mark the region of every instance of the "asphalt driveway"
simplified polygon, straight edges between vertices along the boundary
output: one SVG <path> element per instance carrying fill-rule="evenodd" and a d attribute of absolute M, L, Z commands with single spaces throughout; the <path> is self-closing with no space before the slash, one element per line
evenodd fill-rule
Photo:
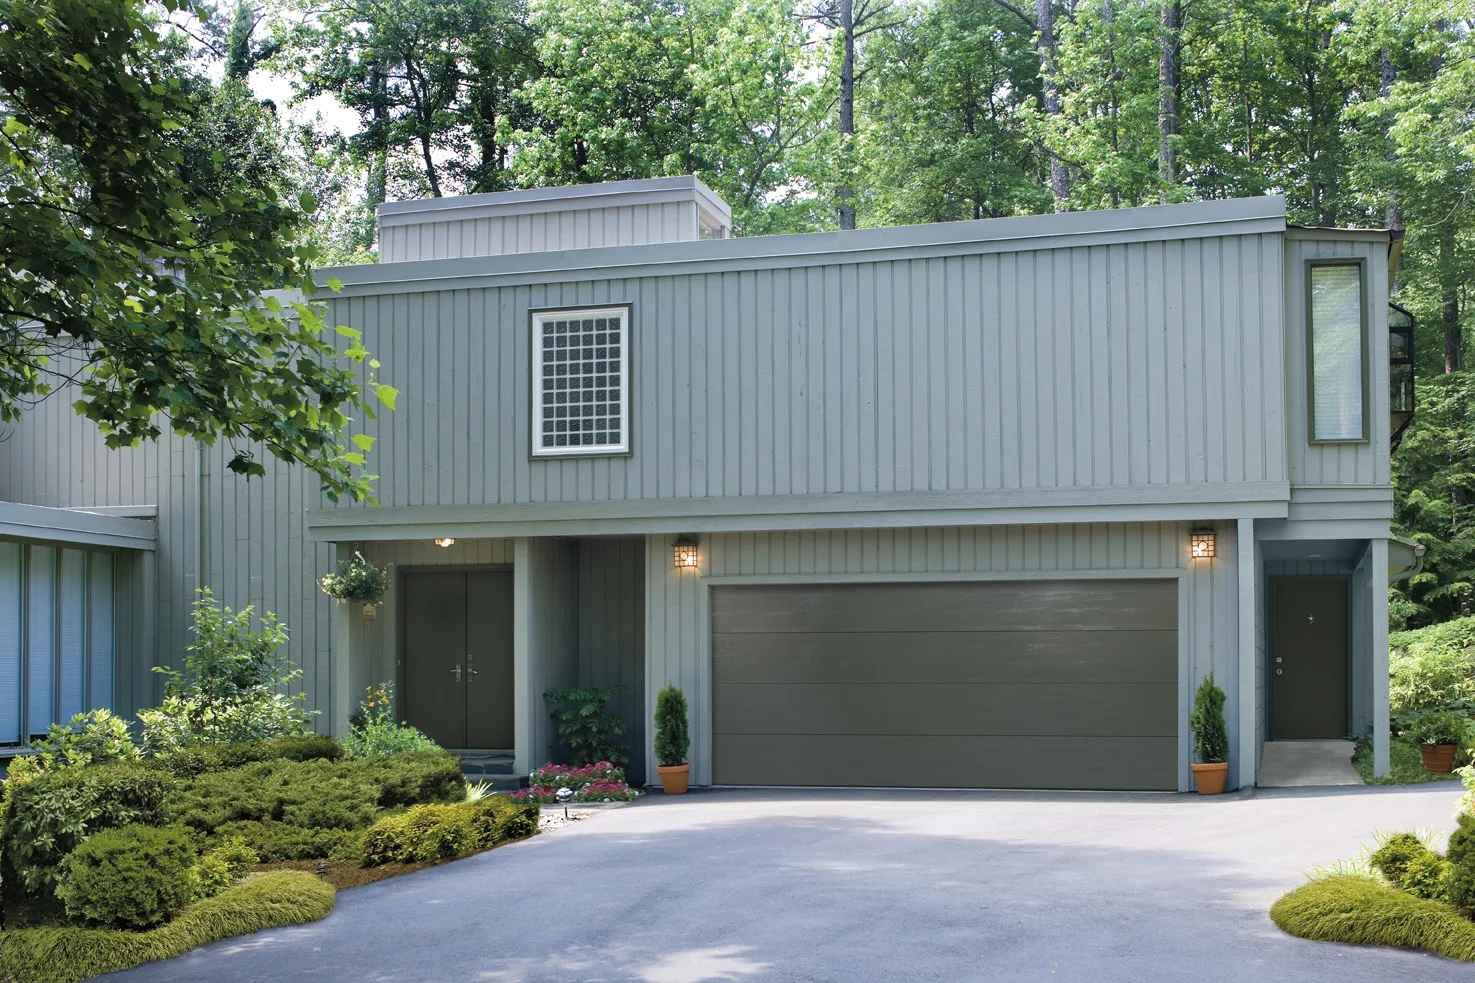
<path fill-rule="evenodd" d="M 1439 783 L 1409 788 L 1263 791 L 1255 798 L 1159 795 L 849 792 L 729 790 L 647 800 L 471 859 L 341 893 L 335 913 L 319 924 L 271 931 L 210 946 L 184 957 L 108 977 L 120 981 L 334 981 L 376 983 L 475 981 L 641 981 L 649 983 L 954 980 L 1205 981 L 1470 981 L 1473 967 L 1417 953 L 1308 943 L 1282 935 L 1264 912 L 1309 866 L 1353 854 L 1373 828 L 1452 827 L 1456 787 Z"/>

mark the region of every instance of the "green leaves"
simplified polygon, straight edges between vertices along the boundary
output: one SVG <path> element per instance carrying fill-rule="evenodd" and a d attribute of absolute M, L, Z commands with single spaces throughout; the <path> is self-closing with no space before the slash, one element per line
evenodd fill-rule
<path fill-rule="evenodd" d="M 0 227 L 0 264 L 13 273 L 0 279 L 0 331 L 17 342 L 0 349 L 0 419 L 14 419 L 28 399 L 44 394 L 57 372 L 70 381 L 77 351 L 87 355 L 71 405 L 97 425 L 111 448 L 157 438 L 165 429 L 209 443 L 221 438 L 314 470 L 329 498 L 369 499 L 370 489 L 359 462 L 343 458 L 337 437 L 355 415 L 373 416 L 362 395 L 356 366 L 369 356 L 361 345 L 341 355 L 323 334 L 321 313 L 309 303 L 283 304 L 271 290 L 312 296 L 308 215 L 317 205 L 311 192 L 282 194 L 282 145 L 275 118 L 238 83 L 217 84 L 189 70 L 174 41 L 161 37 L 143 0 L 0 0 L 0 100 L 7 165 L 1 186 L 7 219 Z M 265 474 L 252 451 L 240 450 L 227 466 L 238 475 Z M 205 15 L 204 9 L 181 3 L 178 8 Z"/>

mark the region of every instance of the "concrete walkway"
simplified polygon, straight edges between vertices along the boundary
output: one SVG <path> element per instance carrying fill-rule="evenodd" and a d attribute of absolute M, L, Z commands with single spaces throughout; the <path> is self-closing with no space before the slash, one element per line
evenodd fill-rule
<path fill-rule="evenodd" d="M 1266 742 L 1263 746 L 1260 767 L 1260 786 L 1265 787 L 1317 787 L 1339 785 L 1363 785 L 1362 780 L 1351 763 L 1356 744 L 1347 740 L 1291 740 Z"/>
<path fill-rule="evenodd" d="M 1454 790 L 1432 787 L 1262 790 L 1256 798 L 1161 795 L 756 791 L 708 791 L 677 798 L 655 797 L 471 859 L 341 893 L 336 912 L 316 925 L 263 932 L 109 978 L 121 981 L 341 981 L 351 983 L 566 981 L 642 981 L 648 983 L 851 981 L 1237 981 L 1313 983 L 1467 981 L 1475 968 L 1418 953 L 1303 942 L 1279 933 L 1264 914 L 1275 897 L 1301 883 L 1304 869 L 1355 853 L 1374 828 L 1453 827 Z"/>

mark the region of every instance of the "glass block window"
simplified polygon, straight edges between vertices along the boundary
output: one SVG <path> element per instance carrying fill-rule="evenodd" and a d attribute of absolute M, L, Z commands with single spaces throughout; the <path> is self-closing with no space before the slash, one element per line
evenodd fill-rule
<path fill-rule="evenodd" d="M 532 318 L 533 372 L 532 448 L 534 456 L 564 456 L 627 452 L 629 447 L 628 378 L 628 308 L 616 308 L 534 313 Z"/>
<path fill-rule="evenodd" d="M 1364 384 L 1365 372 L 1365 344 L 1363 318 L 1362 267 L 1356 264 L 1318 264 L 1309 267 L 1310 285 L 1311 432 L 1313 441 L 1366 440 Z"/>

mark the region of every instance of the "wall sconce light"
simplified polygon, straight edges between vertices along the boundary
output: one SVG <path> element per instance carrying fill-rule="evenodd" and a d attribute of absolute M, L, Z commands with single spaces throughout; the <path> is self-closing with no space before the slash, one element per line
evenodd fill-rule
<path fill-rule="evenodd" d="M 673 546 L 673 565 L 679 569 L 694 569 L 698 567 L 698 547 L 696 541 L 686 536 L 682 536 L 676 540 Z"/>
<path fill-rule="evenodd" d="M 1211 559 L 1215 557 L 1216 549 L 1216 532 L 1212 529 L 1196 529 L 1191 532 L 1191 558 L 1196 559 Z"/>
<path fill-rule="evenodd" d="M 442 538 L 438 538 L 432 541 L 439 547 L 444 548 L 448 548 L 455 544 L 455 539 L 450 537 L 444 537 Z"/>

